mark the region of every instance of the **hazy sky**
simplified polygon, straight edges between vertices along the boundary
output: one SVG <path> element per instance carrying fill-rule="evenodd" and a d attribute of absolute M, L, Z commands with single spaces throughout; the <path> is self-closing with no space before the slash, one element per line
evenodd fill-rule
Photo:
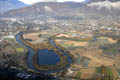
<path fill-rule="evenodd" d="M 49 1 L 47 0 L 19 0 L 22 1 L 27 4 L 31 4 L 42 1 Z M 58 2 L 71 1 L 82 2 L 86 0 L 57 0 Z M 49 0 L 51 1 L 53 0 Z"/>

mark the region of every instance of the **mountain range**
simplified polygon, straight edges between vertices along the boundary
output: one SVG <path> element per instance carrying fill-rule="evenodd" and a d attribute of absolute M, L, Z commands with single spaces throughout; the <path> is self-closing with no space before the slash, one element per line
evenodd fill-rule
<path fill-rule="evenodd" d="M 72 20 L 76 21 L 81 20 L 85 22 L 96 21 L 100 22 L 100 21 L 102 22 L 107 21 L 105 22 L 118 21 L 120 17 L 119 18 L 120 14 L 120 1 L 116 2 L 112 2 L 107 0 L 106 2 L 106 0 L 102 1 L 102 0 L 97 2 L 93 0 L 93 1 L 86 3 L 70 2 L 65 2 L 61 3 L 55 2 L 42 2 L 41 4 L 41 2 L 34 4 L 30 6 L 27 6 L 22 8 L 11 10 L 7 12 L 3 13 L 5 14 L 0 15 L 0 17 L 15 18 L 20 18 L 34 21 L 35 20 L 42 20 L 46 19 L 47 20 L 53 18 L 51 19 L 60 20 L 67 20 L 67 21 L 69 20 L 74 21 Z"/>
<path fill-rule="evenodd" d="M 20 8 L 25 6 L 27 5 L 22 2 L 18 0 L 0 0 L 0 13 L 6 12 L 10 10 Z"/>
<path fill-rule="evenodd" d="M 119 15 L 120 11 L 120 2 L 112 2 L 108 1 L 105 1 L 101 2 L 97 2 L 85 3 L 69 2 L 60 3 L 56 2 L 43 2 L 37 3 L 33 5 L 25 7 L 19 9 L 11 10 L 5 13 L 4 16 L 9 17 L 28 17 L 35 16 L 33 17 L 38 16 L 36 17 L 46 15 L 51 16 L 71 16 L 77 14 L 84 13 L 86 14 L 95 13 L 103 15 L 106 14 L 112 14 Z"/>
<path fill-rule="evenodd" d="M 120 1 L 120 0 L 87 0 L 90 2 L 94 2 L 105 1 L 116 2 Z"/>
<path fill-rule="evenodd" d="M 21 8 L 26 6 L 27 5 L 22 2 L 23 1 L 16 0 L 0 0 L 0 13 L 6 12 L 10 10 L 15 9 Z M 104 1 L 109 1 L 113 2 L 120 1 L 118 0 L 86 0 L 87 3 L 97 2 Z M 51 2 L 56 3 L 58 1 L 56 0 L 42 0 L 40 1 L 44 3 L 45 2 Z M 68 1 L 64 3 L 73 3 L 74 4 L 76 2 L 72 2 Z M 37 5 L 38 5 L 38 4 L 37 3 Z M 78 5 L 78 4 L 77 3 L 77 5 Z M 33 4 L 33 6 L 34 6 L 34 5 Z"/>

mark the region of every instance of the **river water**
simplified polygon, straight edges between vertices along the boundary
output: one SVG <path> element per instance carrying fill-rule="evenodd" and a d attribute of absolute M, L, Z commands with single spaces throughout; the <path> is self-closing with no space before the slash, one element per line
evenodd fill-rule
<path fill-rule="evenodd" d="M 33 65 L 33 58 L 35 54 L 35 52 L 31 47 L 24 44 L 20 39 L 20 36 L 24 33 L 20 32 L 16 35 L 16 41 L 21 45 L 26 46 L 28 50 L 27 61 L 28 68 L 33 70 L 37 72 L 44 73 L 49 73 L 58 72 L 62 70 L 67 69 L 70 65 L 71 63 L 72 65 L 72 58 L 61 49 L 58 47 L 56 45 L 54 41 L 55 40 L 49 39 L 49 43 L 53 46 L 57 48 L 60 52 L 62 52 L 64 56 L 67 56 L 67 60 L 69 64 L 64 68 L 57 70 L 51 70 L 45 71 L 43 70 L 39 71 L 36 69 L 35 68 Z M 38 55 L 38 65 L 45 64 L 51 65 L 55 65 L 56 63 L 60 61 L 60 59 L 58 55 L 52 50 L 48 50 L 46 49 L 40 50 L 39 48 Z"/>

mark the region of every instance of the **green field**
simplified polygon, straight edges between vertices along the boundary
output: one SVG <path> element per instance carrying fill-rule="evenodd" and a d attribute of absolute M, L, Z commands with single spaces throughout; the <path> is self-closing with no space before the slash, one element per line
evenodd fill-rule
<path fill-rule="evenodd" d="M 112 75 L 112 71 L 111 68 L 107 67 L 97 67 L 96 69 L 96 73 L 104 74 L 108 75 Z M 105 73 L 102 73 L 102 71 L 103 69 Z"/>
<path fill-rule="evenodd" d="M 111 68 L 107 67 L 106 69 L 107 73 L 107 75 L 112 75 L 112 71 Z"/>
<path fill-rule="evenodd" d="M 42 38 L 48 38 L 52 35 L 46 34 L 40 34 L 39 37 Z"/>
<path fill-rule="evenodd" d="M 74 47 L 74 44 L 62 44 L 62 46 L 66 48 L 73 47 Z"/>
<path fill-rule="evenodd" d="M 108 45 L 100 46 L 100 49 L 102 49 L 104 54 L 106 54 L 110 56 L 115 56 L 116 54 L 117 52 L 118 54 L 119 49 L 118 51 L 118 46 L 115 44 L 110 44 L 112 45 Z"/>
<path fill-rule="evenodd" d="M 100 73 L 101 75 L 102 71 L 102 68 L 101 67 L 97 67 L 96 69 L 96 73 Z"/>
<path fill-rule="evenodd" d="M 19 53 L 24 52 L 24 48 L 16 48 L 16 52 L 21 52 Z"/>
<path fill-rule="evenodd" d="M 79 78 L 80 78 L 82 73 L 81 72 L 77 72 L 76 77 Z"/>
<path fill-rule="evenodd" d="M 90 42 L 89 45 L 94 46 L 102 46 L 110 44 L 108 40 L 98 40 L 94 42 Z"/>

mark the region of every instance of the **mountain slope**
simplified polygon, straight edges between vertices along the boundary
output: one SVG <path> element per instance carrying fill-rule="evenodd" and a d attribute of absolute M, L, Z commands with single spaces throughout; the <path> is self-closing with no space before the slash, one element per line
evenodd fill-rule
<path fill-rule="evenodd" d="M 120 1 L 120 0 L 87 0 L 90 2 L 94 2 L 105 1 L 116 2 Z"/>
<path fill-rule="evenodd" d="M 24 7 L 26 5 L 22 2 L 17 0 L 0 0 L 0 13 L 6 12 L 6 11 L 19 8 Z"/>
<path fill-rule="evenodd" d="M 29 6 L 22 8 L 14 10 L 8 11 L 10 12 L 5 13 L 5 16 L 10 17 L 18 16 L 21 17 L 25 17 L 29 16 L 27 17 L 31 16 L 29 17 L 34 16 L 38 16 L 36 17 L 43 15 L 45 15 L 56 16 L 54 15 L 59 16 L 65 15 L 69 13 L 70 15 L 74 13 L 72 12 L 78 8 L 82 7 L 84 5 L 80 3 L 64 3 L 50 2 L 41 2 L 43 3 L 38 3 L 31 6 Z"/>
<path fill-rule="evenodd" d="M 118 6 L 118 8 L 115 4 L 115 6 L 111 6 L 115 3 L 116 4 L 120 4 L 120 2 L 112 2 L 108 1 L 104 1 L 100 3 L 101 5 L 98 5 L 99 2 L 86 3 L 69 2 L 62 3 L 54 2 L 46 2 L 38 3 L 33 5 L 18 9 L 9 11 L 10 12 L 3 13 L 5 14 L 1 16 L 8 17 L 16 17 L 30 19 L 34 20 L 37 19 L 53 18 L 56 19 L 66 19 L 64 20 L 73 19 L 77 19 L 75 20 L 79 19 L 80 20 L 81 18 L 92 19 L 98 19 L 103 17 L 106 19 L 108 19 L 104 17 L 110 16 L 113 18 L 115 18 L 115 16 L 120 16 L 120 12 L 119 5 Z M 110 5 L 110 8 L 109 9 L 103 5 L 102 4 L 107 4 L 108 8 Z"/>

